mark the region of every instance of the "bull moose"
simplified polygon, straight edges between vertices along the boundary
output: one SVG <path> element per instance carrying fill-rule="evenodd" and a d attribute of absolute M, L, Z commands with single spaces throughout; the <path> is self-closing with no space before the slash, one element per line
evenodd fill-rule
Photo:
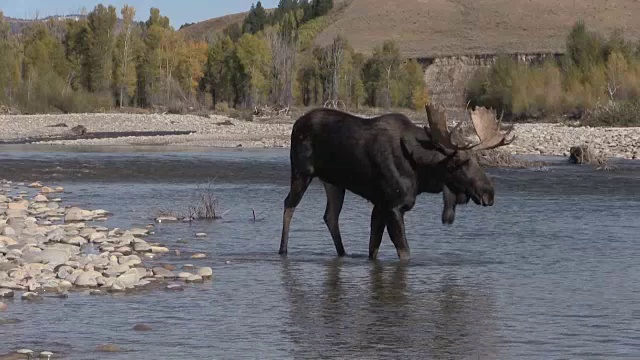
<path fill-rule="evenodd" d="M 290 224 L 294 212 L 311 181 L 316 177 L 322 181 L 327 200 L 324 218 L 339 257 L 346 255 L 341 237 L 338 220 L 342 208 L 346 189 L 366 199 L 373 204 L 370 224 L 369 259 L 376 259 L 385 227 L 401 261 L 410 259 L 410 251 L 405 235 L 404 214 L 413 208 L 418 194 L 443 192 L 444 205 L 442 223 L 453 224 L 456 204 L 466 204 L 471 198 L 477 205 L 492 206 L 494 202 L 494 188 L 492 182 L 469 152 L 491 149 L 510 144 L 516 137 L 506 140 L 513 127 L 502 133 L 494 111 L 481 107 L 469 112 L 479 141 L 475 144 L 457 145 L 452 138 L 460 124 L 450 131 L 447 126 L 446 115 L 443 108 L 427 105 L 428 126 L 418 126 L 402 114 L 392 113 L 366 119 L 334 109 L 324 108 L 314 109 L 297 119 L 292 128 L 290 154 L 290 190 L 284 202 L 283 223 L 279 254 L 287 255 Z"/>

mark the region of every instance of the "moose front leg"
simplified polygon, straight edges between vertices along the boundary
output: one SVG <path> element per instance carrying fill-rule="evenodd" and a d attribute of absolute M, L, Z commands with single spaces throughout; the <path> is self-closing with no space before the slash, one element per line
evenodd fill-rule
<path fill-rule="evenodd" d="M 372 211 L 371 218 L 370 240 L 369 245 L 369 259 L 374 261 L 377 257 L 378 253 L 381 243 L 384 231 L 385 226 L 387 221 L 387 216 L 386 209 L 379 205 L 375 205 Z"/>
<path fill-rule="evenodd" d="M 390 211 L 388 220 L 387 221 L 387 230 L 392 241 L 396 249 L 398 256 L 401 261 L 408 261 L 410 258 L 410 252 L 405 233 L 405 228 L 403 216 L 404 216 L 404 210 L 396 208 Z"/>

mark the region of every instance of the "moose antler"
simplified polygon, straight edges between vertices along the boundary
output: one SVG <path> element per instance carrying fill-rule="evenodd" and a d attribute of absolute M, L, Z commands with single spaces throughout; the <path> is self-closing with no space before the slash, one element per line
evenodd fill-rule
<path fill-rule="evenodd" d="M 425 105 L 431 134 L 431 136 L 434 142 L 450 149 L 459 150 L 465 150 L 469 148 L 466 146 L 459 146 L 453 142 L 453 135 L 462 123 L 457 124 L 450 132 L 447 125 L 447 119 L 444 107 L 439 106 L 435 108 L 431 105 Z"/>
<path fill-rule="evenodd" d="M 479 143 L 471 147 L 473 149 L 477 151 L 493 149 L 499 147 L 511 144 L 515 139 L 515 135 L 511 137 L 511 139 L 507 140 L 507 136 L 513 131 L 513 125 L 510 126 L 505 133 L 501 133 L 500 129 L 504 112 L 501 115 L 498 121 L 496 123 L 496 110 L 480 107 L 470 112 L 471 119 L 476 133 L 480 139 Z"/>
<path fill-rule="evenodd" d="M 426 105 L 426 110 L 433 140 L 448 148 L 456 150 L 486 150 L 508 145 L 516 139 L 514 135 L 508 142 L 506 139 L 513 129 L 513 125 L 508 129 L 506 133 L 500 133 L 500 128 L 502 117 L 496 123 L 495 111 L 481 107 L 469 112 L 475 131 L 481 141 L 473 146 L 469 144 L 461 146 L 456 144 L 452 141 L 453 135 L 462 123 L 459 123 L 450 131 L 447 126 L 447 120 L 444 108 L 439 106 L 436 108 L 430 105 Z"/>

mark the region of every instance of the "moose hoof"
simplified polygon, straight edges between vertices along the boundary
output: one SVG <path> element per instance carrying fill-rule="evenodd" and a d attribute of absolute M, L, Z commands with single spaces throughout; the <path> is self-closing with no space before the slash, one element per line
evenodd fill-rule
<path fill-rule="evenodd" d="M 398 251 L 398 256 L 401 262 L 408 262 L 410 259 L 410 255 L 409 251 L 403 250 L 402 251 Z"/>

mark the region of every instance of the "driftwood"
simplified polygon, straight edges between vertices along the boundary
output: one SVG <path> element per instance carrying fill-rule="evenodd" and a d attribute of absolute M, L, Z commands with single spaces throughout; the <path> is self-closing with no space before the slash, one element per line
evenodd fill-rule
<path fill-rule="evenodd" d="M 73 135 L 80 136 L 84 135 L 87 133 L 87 129 L 85 126 L 81 125 L 74 126 L 76 127 L 71 128 L 71 132 Z"/>
<path fill-rule="evenodd" d="M 284 116 L 288 117 L 290 113 L 290 107 L 281 105 L 282 104 L 278 104 L 272 107 L 268 105 L 259 106 L 255 106 L 254 109 L 253 116 L 260 118 L 270 118 L 276 116 Z"/>

